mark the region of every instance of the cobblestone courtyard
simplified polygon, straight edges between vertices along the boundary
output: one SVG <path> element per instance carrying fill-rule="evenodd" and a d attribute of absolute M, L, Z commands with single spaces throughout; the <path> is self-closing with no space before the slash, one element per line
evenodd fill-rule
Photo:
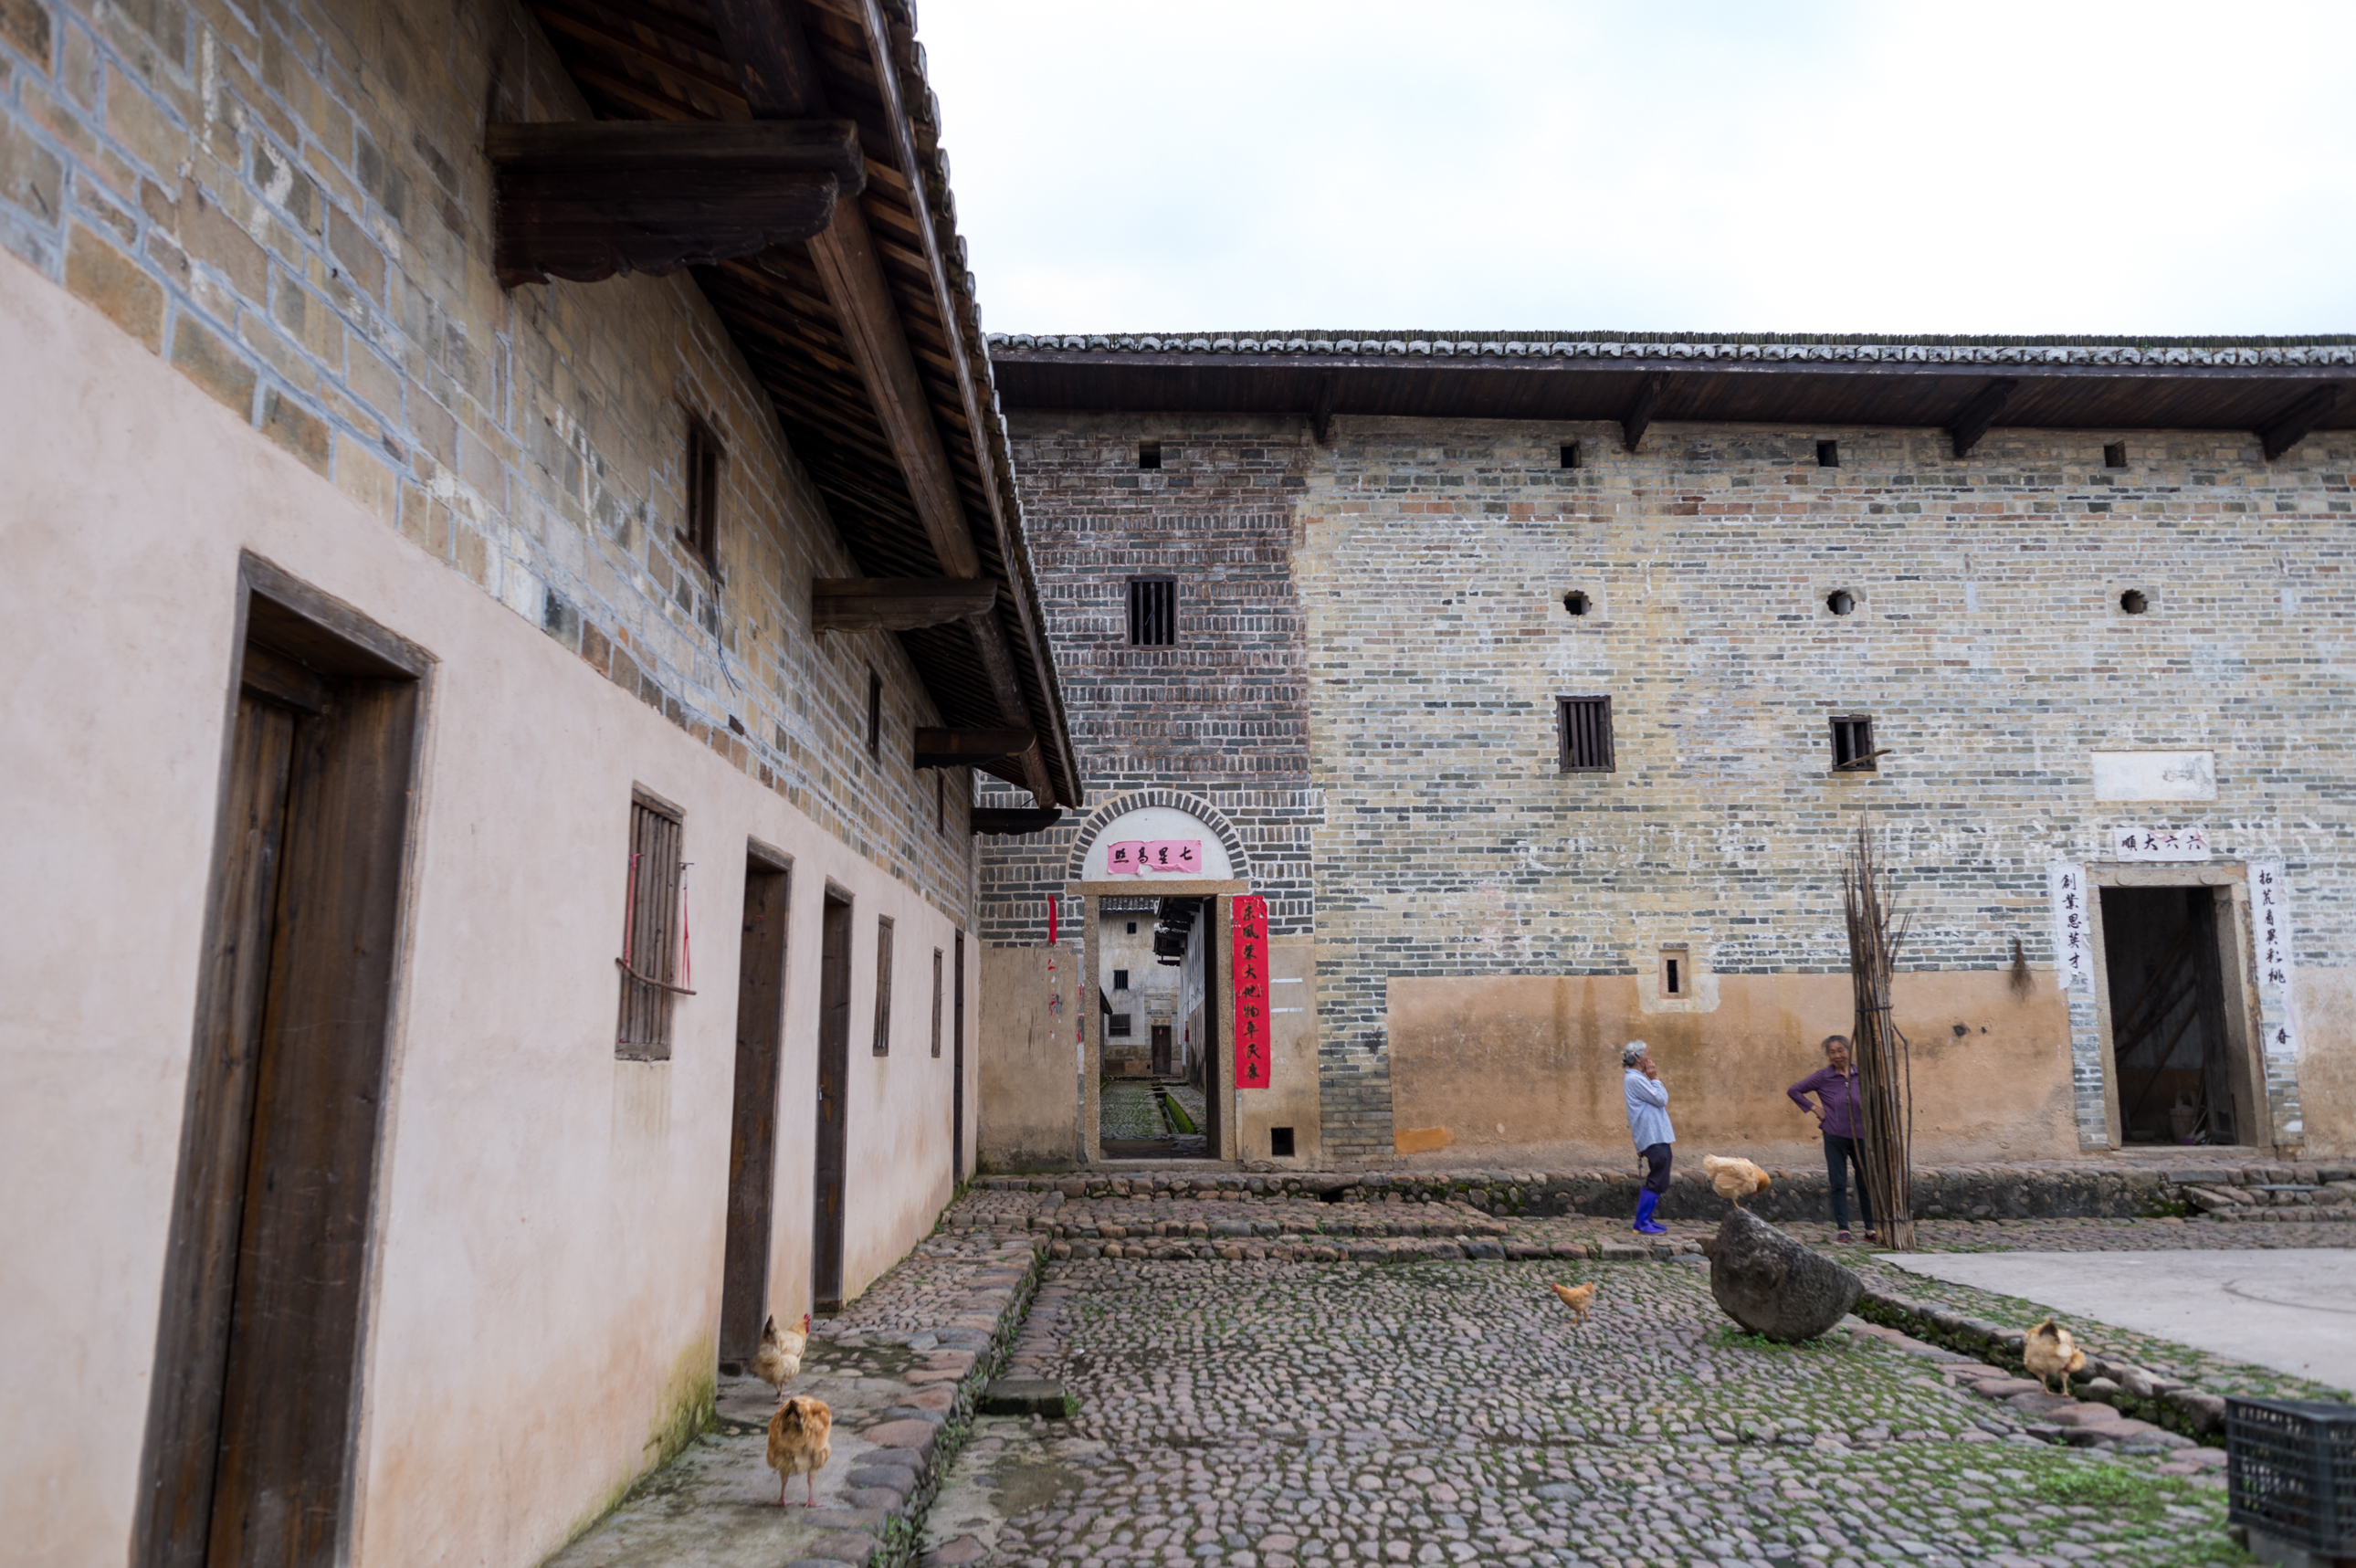
<path fill-rule="evenodd" d="M 980 1418 L 932 1510 L 928 1534 L 937 1563 L 1216 1563 L 1259 1568 L 1325 1563 L 1738 1563 L 1861 1568 L 1873 1562 L 2189 1563 L 2243 1560 L 2223 1534 L 2222 1494 L 2181 1443 L 2149 1454 L 2088 1454 L 1995 1431 L 2011 1426 L 1942 1371 L 1962 1358 L 1903 1350 L 1869 1333 L 1846 1332 L 1809 1347 L 1780 1348 L 1738 1335 L 1713 1304 L 1698 1261 L 1636 1264 L 1434 1262 L 1395 1265 L 1233 1261 L 1141 1264 L 1096 1259 L 1052 1266 L 1017 1355 L 1080 1397 L 1076 1419 Z M 1546 1286 L 1555 1279 L 1601 1283 L 1591 1321 L 1578 1325 Z"/>

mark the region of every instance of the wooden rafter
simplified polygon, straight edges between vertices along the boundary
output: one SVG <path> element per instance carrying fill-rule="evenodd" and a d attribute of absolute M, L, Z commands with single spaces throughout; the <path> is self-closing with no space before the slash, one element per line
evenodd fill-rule
<path fill-rule="evenodd" d="M 1652 420 L 1667 381 L 1665 372 L 1647 372 L 1642 379 L 1621 421 L 1623 433 L 1623 449 L 1630 454 L 1637 452 L 1644 435 Z"/>
<path fill-rule="evenodd" d="M 1988 382 L 1970 398 L 1957 413 L 1949 429 L 1953 456 L 1959 460 L 1967 456 L 2012 398 L 2019 384 L 2016 378 L 1998 378 Z"/>
<path fill-rule="evenodd" d="M 2338 386 L 2329 384 L 2310 391 L 2257 429 L 2265 458 L 2273 461 L 2299 443 L 2337 407 Z"/>
<path fill-rule="evenodd" d="M 993 609 L 997 592 L 995 581 L 980 578 L 859 578 L 815 580 L 812 586 L 812 627 L 818 631 L 910 630 L 946 625 Z"/>

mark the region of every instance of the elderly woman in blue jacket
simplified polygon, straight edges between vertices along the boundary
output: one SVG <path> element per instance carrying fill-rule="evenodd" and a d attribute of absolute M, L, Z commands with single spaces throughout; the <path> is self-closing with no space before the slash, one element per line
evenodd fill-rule
<path fill-rule="evenodd" d="M 1631 1229 L 1642 1234 L 1665 1234 L 1665 1228 L 1653 1218 L 1670 1179 L 1675 1133 L 1666 1110 L 1668 1096 L 1645 1042 L 1631 1041 L 1622 1051 L 1624 1097 L 1631 1136 L 1648 1170 Z"/>

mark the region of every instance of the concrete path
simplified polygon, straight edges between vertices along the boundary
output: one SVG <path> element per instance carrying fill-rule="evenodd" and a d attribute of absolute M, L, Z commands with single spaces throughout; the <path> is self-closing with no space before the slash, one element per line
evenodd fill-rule
<path fill-rule="evenodd" d="M 1906 1271 L 2011 1296 L 2343 1389 L 2356 1389 L 2356 1252 L 2342 1249 L 2280 1250 L 2219 1252 L 2158 1251 L 1922 1253 L 1885 1255 L 1884 1262 Z"/>

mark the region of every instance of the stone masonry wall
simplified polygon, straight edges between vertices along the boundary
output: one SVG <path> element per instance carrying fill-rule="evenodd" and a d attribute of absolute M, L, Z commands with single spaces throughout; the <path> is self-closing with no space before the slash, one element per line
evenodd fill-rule
<path fill-rule="evenodd" d="M 1018 413 L 1009 421 L 1033 553 L 1088 800 L 1095 806 L 1148 787 L 1194 796 L 1228 819 L 1249 855 L 1255 890 L 1269 898 L 1271 934 L 1307 934 L 1312 928 L 1309 840 L 1320 811 L 1310 785 L 1302 618 L 1290 567 L 1304 454 L 1287 422 L 1121 422 Z M 1044 941 L 1046 897 L 1060 888 L 1081 816 L 1041 835 L 990 843 L 981 869 L 983 940 L 1006 946 Z M 1127 639 L 1127 584 L 1133 575 L 1176 576 L 1180 628 L 1175 647 L 1130 647 Z M 1140 437 L 1161 440 L 1161 469 L 1139 469 Z M 1028 803 L 1001 785 L 983 797 L 984 803 Z"/>
<path fill-rule="evenodd" d="M 1622 454 L 1617 428 L 1342 420 L 1309 477 L 1295 570 L 1309 623 L 1312 778 L 1329 803 L 1316 843 L 1320 1029 L 1326 1045 L 1384 1063 L 1385 983 L 1393 975 L 1645 973 L 1670 940 L 1718 975 L 1846 969 L 1837 871 L 1861 818 L 1881 833 L 1912 926 L 1901 961 L 1913 969 L 2003 970 L 2017 938 L 2034 966 L 2054 961 L 2042 869 L 2049 859 L 2104 860 L 2113 822 L 2209 823 L 2221 859 L 2286 859 L 2301 966 L 2341 964 L 2351 940 L 2352 817 L 2344 761 L 2356 739 L 2356 587 L 2344 576 L 2356 439 L 2319 437 L 2268 465 L 2246 435 L 1994 432 L 1962 463 L 1937 432 L 1655 427 L 1637 457 Z M 2215 750 L 2220 798 L 2176 806 L 2096 804 L 2087 754 L 2096 748 Z M 1612 696 L 1618 771 L 1559 773 L 1554 697 Z M 1879 771 L 1831 774 L 1827 718 L 1871 714 Z M 1328 1100 L 1329 1153 L 1387 1153 L 1390 1129 L 1369 1120 L 1339 1128 Z M 2268 1058 L 2277 1128 L 2299 1125 L 2287 1062 Z M 2103 444 L 2124 438 L 2129 466 L 2106 469 Z M 1818 467 L 1816 442 L 1837 438 L 1839 467 Z M 1585 466 L 1562 469 L 1560 444 L 1577 439 Z M 2126 589 L 2148 596 L 2147 614 L 2122 611 Z M 1852 615 L 1826 608 L 1835 589 L 1855 596 Z M 1587 616 L 1565 613 L 1570 590 L 1590 596 Z"/>
<path fill-rule="evenodd" d="M 486 121 L 586 118 L 586 111 L 524 9 L 503 2 L 422 9 L 350 0 L 240 6 L 230 0 L 0 0 L 0 243 L 99 310 L 246 422 L 762 783 L 961 920 L 969 919 L 973 863 L 958 774 L 942 829 L 934 828 L 934 782 L 907 766 L 913 727 L 937 720 L 894 638 L 813 635 L 807 623 L 808 578 L 857 570 L 718 320 L 688 276 L 501 289 L 491 274 L 491 175 L 481 151 Z M 679 538 L 688 413 L 702 416 L 727 444 L 718 581 Z M 865 757 L 865 698 L 870 666 L 886 681 L 884 764 Z"/>

